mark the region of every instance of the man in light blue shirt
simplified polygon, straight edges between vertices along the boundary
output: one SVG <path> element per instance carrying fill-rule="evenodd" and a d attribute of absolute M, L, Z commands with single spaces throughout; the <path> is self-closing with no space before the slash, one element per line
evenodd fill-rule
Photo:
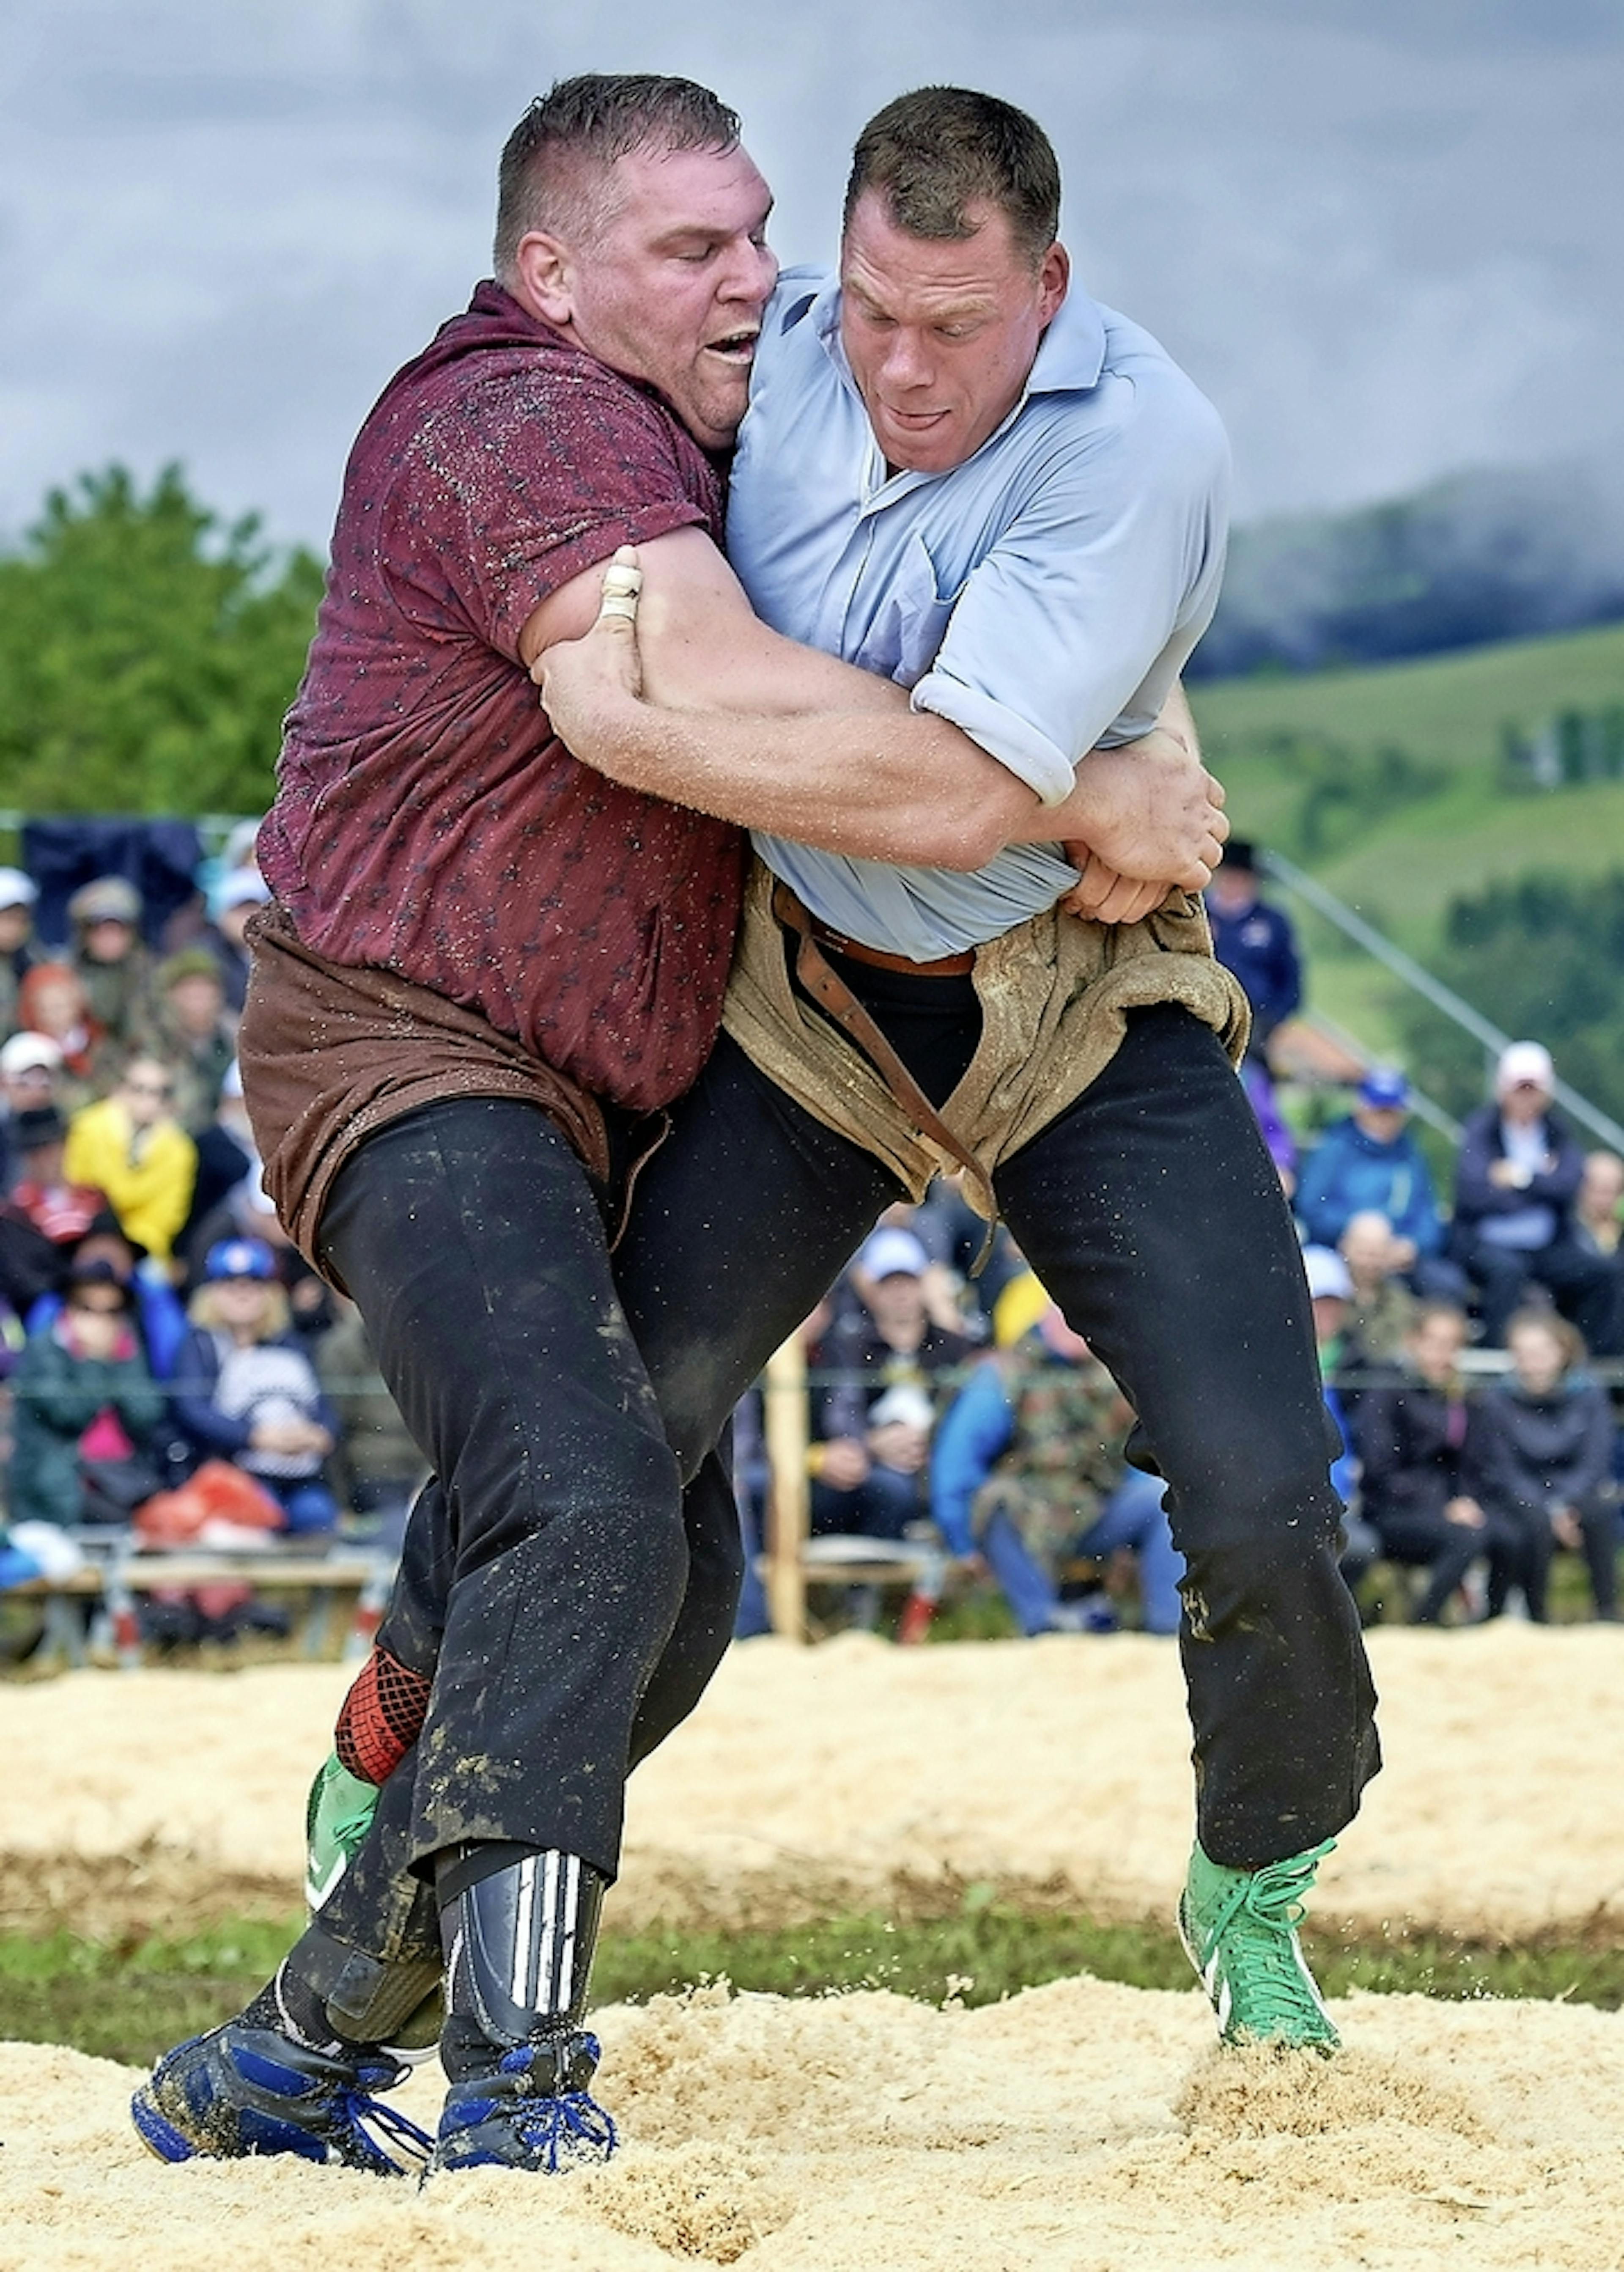
<path fill-rule="evenodd" d="M 1183 1652 L 1198 1765 L 1198 1827 L 1180 1920 L 1225 2035 L 1330 2050 L 1337 2039 L 1300 1957 L 1291 1918 L 1378 1759 L 1359 1620 L 1337 1566 L 1339 1526 L 1301 1260 L 1278 1184 L 1215 1028 L 1239 1042 L 1198 909 L 1168 889 L 1218 859 L 1222 816 L 1162 867 L 1089 803 L 1136 774 L 1152 811 L 1158 763 L 1145 736 L 1214 605 L 1223 545 L 1225 455 L 1216 417 L 1151 339 L 1069 289 L 1053 154 L 1035 123 L 991 97 L 934 88 L 893 103 L 859 138 L 837 283 L 787 276 L 767 312 L 734 483 L 728 549 L 764 628 L 745 629 L 718 569 L 711 618 L 695 628 L 692 564 L 651 545 L 636 633 L 623 612 L 537 663 L 546 708 L 574 753 L 617 779 L 752 826 L 776 887 L 754 890 L 719 1046 L 644 1173 L 616 1267 L 617 1287 L 688 1473 L 754 1372 L 818 1297 L 901 1180 L 916 1196 L 932 1157 L 968 1159 L 1044 1283 L 1135 1406 L 1185 1564 Z M 807 692 L 806 646 L 837 655 L 823 692 Z M 1056 914 L 1061 895 L 1101 921 Z"/>
<path fill-rule="evenodd" d="M 945 475 L 887 466 L 843 347 L 841 286 L 792 270 L 768 309 L 730 492 L 727 552 L 758 616 L 786 636 L 823 649 L 911 690 L 913 710 L 950 721 L 1053 807 L 1069 796 L 1086 751 L 1136 741 L 1150 731 L 1215 607 L 1222 572 L 1228 469 L 1225 439 L 1212 408 L 1149 335 L 1071 288 L 1049 322 L 1017 402 L 971 459 Z M 1057 844 L 1010 844 L 972 873 L 879 863 L 760 833 L 756 849 L 819 918 L 855 940 L 927 962 L 980 943 L 1051 907 L 1077 879 Z"/>

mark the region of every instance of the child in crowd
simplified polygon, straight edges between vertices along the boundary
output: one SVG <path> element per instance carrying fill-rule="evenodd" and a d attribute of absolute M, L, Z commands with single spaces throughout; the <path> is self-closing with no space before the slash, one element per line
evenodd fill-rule
<path fill-rule="evenodd" d="M 337 1504 L 323 1476 L 324 1462 L 337 1443 L 338 1422 L 308 1356 L 289 1329 L 289 1307 L 270 1247 L 257 1238 L 230 1238 L 210 1249 L 189 1312 L 193 1325 L 180 1354 L 170 1394 L 175 1420 L 200 1456 L 228 1459 L 258 1481 L 282 1506 L 289 1532 L 331 1532 L 337 1520 Z"/>
<path fill-rule="evenodd" d="M 1424 1303 L 1405 1344 L 1406 1376 L 1391 1386 L 1374 1388 L 1360 1403 L 1354 1427 L 1362 1465 L 1363 1511 L 1389 1561 L 1427 1569 L 1427 1582 L 1413 1613 L 1414 1623 L 1435 1623 L 1475 1561 L 1487 1558 L 1490 1613 L 1502 1608 L 1509 1585 L 1520 1566 L 1520 1541 L 1516 1528 L 1486 1499 L 1486 1427 L 1480 1405 L 1468 1401 L 1458 1365 L 1467 1331 L 1464 1314 L 1450 1304 Z"/>
<path fill-rule="evenodd" d="M 55 1101 L 67 1112 L 74 1111 L 102 1093 L 108 1071 L 107 1035 L 92 1013 L 89 998 L 79 975 L 65 961 L 43 961 L 34 964 L 19 984 L 17 1014 L 19 1031 L 50 1041 L 57 1055 Z"/>
<path fill-rule="evenodd" d="M 163 1400 L 148 1371 L 132 1319 L 130 1287 L 108 1261 L 97 1258 L 72 1264 L 61 1311 L 43 1329 L 31 1334 L 12 1381 L 14 1437 L 9 1485 L 9 1508 L 14 1522 L 43 1521 L 71 1528 L 93 1516 L 124 1516 L 157 1485 L 158 1478 L 144 1462 L 145 1449 L 163 1416 Z"/>

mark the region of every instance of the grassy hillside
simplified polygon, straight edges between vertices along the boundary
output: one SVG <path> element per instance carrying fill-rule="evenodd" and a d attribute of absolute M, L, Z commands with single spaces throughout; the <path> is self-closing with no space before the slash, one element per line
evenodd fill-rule
<path fill-rule="evenodd" d="M 1624 702 L 1624 624 L 1584 632 L 1361 670 L 1223 682 L 1191 690 L 1208 760 L 1225 781 L 1237 833 L 1277 844 L 1425 961 L 1450 899 L 1538 866 L 1581 875 L 1624 867 L 1624 781 L 1591 781 L 1544 791 L 1509 786 L 1501 751 L 1507 725 L 1531 731 L 1564 709 L 1595 714 Z M 1384 747 L 1398 746 L 1436 778 L 1420 793 L 1375 804 L 1319 856 L 1296 848 L 1305 788 L 1300 763 L 1276 745 L 1282 736 L 1332 745 L 1327 764 L 1369 765 Z M 1392 1048 L 1392 982 L 1311 918 L 1302 927 L 1313 959 L 1312 999 L 1375 1049 Z"/>

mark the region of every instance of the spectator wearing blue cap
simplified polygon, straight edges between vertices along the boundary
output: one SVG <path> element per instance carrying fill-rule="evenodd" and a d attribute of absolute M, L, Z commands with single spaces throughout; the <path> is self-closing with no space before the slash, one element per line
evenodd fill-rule
<path fill-rule="evenodd" d="M 324 1461 L 338 1443 L 338 1422 L 309 1357 L 289 1329 L 289 1307 L 270 1246 L 256 1237 L 220 1240 L 205 1255 L 201 1282 L 190 1304 L 191 1328 L 181 1352 L 170 1390 L 175 1420 L 199 1457 L 228 1459 L 258 1481 L 283 1506 L 289 1532 L 330 1532 L 338 1518 L 336 1502 L 323 1477 Z"/>
<path fill-rule="evenodd" d="M 1411 1089 L 1404 1074 L 1392 1067 L 1374 1067 L 1361 1080 L 1352 1115 L 1331 1124 L 1302 1168 L 1294 1209 L 1309 1244 L 1338 1248 L 1353 1217 L 1375 1213 L 1386 1217 L 1393 1236 L 1392 1266 L 1427 1293 L 1459 1293 L 1460 1280 L 1441 1259 L 1446 1235 L 1427 1161 L 1410 1127 Z"/>

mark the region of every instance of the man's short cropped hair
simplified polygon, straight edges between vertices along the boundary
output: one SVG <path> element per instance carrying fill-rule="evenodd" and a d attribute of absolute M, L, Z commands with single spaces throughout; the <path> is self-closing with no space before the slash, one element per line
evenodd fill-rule
<path fill-rule="evenodd" d="M 730 151 L 739 145 L 740 117 L 711 91 L 689 79 L 652 74 L 586 73 L 555 82 L 548 93 L 534 99 L 504 145 L 500 162 L 494 265 L 499 280 L 510 277 L 519 242 L 531 230 L 577 228 L 592 217 L 584 195 L 585 178 L 592 170 L 604 176 L 616 160 L 637 149 Z"/>
<path fill-rule="evenodd" d="M 902 95 L 877 114 L 862 131 L 855 145 L 842 223 L 848 226 L 858 200 L 871 189 L 883 196 L 895 226 L 922 239 L 964 240 L 976 233 L 969 208 L 984 202 L 1005 213 L 1017 250 L 1036 268 L 1058 235 L 1061 193 L 1059 164 L 1047 134 L 1028 115 L 995 96 L 956 87 L 929 86 Z"/>

